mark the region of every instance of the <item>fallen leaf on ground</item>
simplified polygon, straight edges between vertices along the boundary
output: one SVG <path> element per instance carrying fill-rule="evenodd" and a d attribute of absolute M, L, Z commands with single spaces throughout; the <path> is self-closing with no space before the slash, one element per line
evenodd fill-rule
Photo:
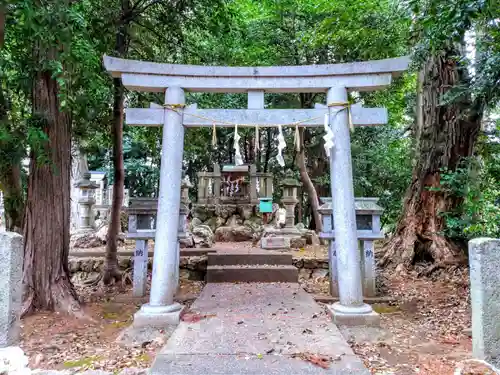
<path fill-rule="evenodd" d="M 295 356 L 305 361 L 307 361 L 311 363 L 324 369 L 328 369 L 330 366 L 331 359 L 328 357 L 320 355 L 317 355 L 309 353 L 300 353 Z"/>
<path fill-rule="evenodd" d="M 207 314 L 193 313 L 189 312 L 191 313 L 186 313 L 181 316 L 181 321 L 187 322 L 190 323 L 195 323 L 208 318 L 214 317 L 217 315 L 215 314 Z"/>

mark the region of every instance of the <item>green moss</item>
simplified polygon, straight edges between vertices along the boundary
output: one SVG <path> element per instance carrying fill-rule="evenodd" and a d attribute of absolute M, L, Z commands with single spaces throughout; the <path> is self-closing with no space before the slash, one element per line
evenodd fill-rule
<path fill-rule="evenodd" d="M 66 361 L 63 364 L 64 368 L 88 367 L 89 367 L 95 362 L 99 361 L 101 358 L 97 356 L 90 356 L 92 357 L 87 357 L 76 360 Z"/>
<path fill-rule="evenodd" d="M 374 311 L 380 314 L 389 314 L 399 312 L 400 310 L 399 306 L 395 306 L 386 304 L 373 304 L 372 307 Z"/>
<path fill-rule="evenodd" d="M 151 361 L 151 357 L 146 353 L 144 353 L 136 357 L 136 360 L 140 362 L 149 362 Z"/>
<path fill-rule="evenodd" d="M 128 321 L 116 321 L 111 323 L 111 326 L 115 328 L 124 328 L 130 325 L 130 322 Z"/>
<path fill-rule="evenodd" d="M 102 315 L 104 319 L 114 319 L 114 320 L 118 319 L 119 315 L 117 313 L 113 312 L 103 312 L 103 315 Z"/>

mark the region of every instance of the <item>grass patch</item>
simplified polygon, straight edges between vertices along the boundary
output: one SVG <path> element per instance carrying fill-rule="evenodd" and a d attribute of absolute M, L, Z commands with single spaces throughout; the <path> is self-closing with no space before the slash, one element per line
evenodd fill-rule
<path fill-rule="evenodd" d="M 102 357 L 94 356 L 90 356 L 92 357 L 87 357 L 76 360 L 65 361 L 63 364 L 64 368 L 70 369 L 68 368 L 85 367 L 89 367 L 94 363 L 100 360 L 101 358 Z"/>

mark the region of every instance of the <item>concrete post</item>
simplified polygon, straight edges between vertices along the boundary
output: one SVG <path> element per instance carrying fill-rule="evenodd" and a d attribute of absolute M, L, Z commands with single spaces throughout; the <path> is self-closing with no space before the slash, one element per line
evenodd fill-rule
<path fill-rule="evenodd" d="M 260 204 L 259 203 L 257 189 L 257 171 L 256 166 L 257 165 L 254 164 L 250 165 L 250 196 L 251 204 L 256 205 Z"/>
<path fill-rule="evenodd" d="M 376 297 L 376 267 L 374 253 L 374 242 L 371 240 L 363 240 L 362 242 L 363 250 L 362 248 L 364 261 L 363 263 L 364 267 L 363 272 L 363 293 L 365 297 Z"/>
<path fill-rule="evenodd" d="M 184 129 L 182 124 L 183 114 L 183 107 L 171 109 L 166 109 L 164 118 L 160 178 L 160 184 L 156 225 L 155 245 L 150 300 L 149 304 L 143 305 L 140 311 L 135 316 L 134 324 L 139 325 L 145 324 L 152 325 L 178 324 L 181 306 L 173 301 L 178 283 L 176 279 L 177 271 L 179 266 L 178 247 L 179 212 L 180 208 L 183 151 L 184 139 Z M 166 90 L 165 103 L 169 105 L 184 105 L 185 97 L 183 89 L 176 87 L 171 87 Z"/>
<path fill-rule="evenodd" d="M 22 287 L 23 249 L 23 237 L 17 233 L 11 232 L 0 232 L 0 258 L 3 264 L 0 268 L 0 348 L 17 345 L 18 343 L 20 331 L 19 322 L 22 303 Z"/>
<path fill-rule="evenodd" d="M 496 367 L 500 367 L 500 337 L 499 320 L 498 316 L 500 309 L 500 273 L 497 271 L 500 264 L 500 239 L 484 238 L 478 238 L 469 241 L 470 286 L 472 315 L 472 342 L 473 356 L 478 359 L 484 360 L 490 363 Z"/>
<path fill-rule="evenodd" d="M 361 260 L 358 246 L 355 209 L 352 168 L 350 137 L 350 127 L 348 121 L 348 110 L 342 103 L 348 102 L 347 91 L 345 87 L 333 87 L 328 90 L 327 101 L 329 105 L 337 103 L 341 105 L 329 107 L 329 116 L 330 126 L 334 135 L 334 145 L 330 154 L 330 173 L 332 194 L 333 216 L 335 235 L 335 246 L 337 254 L 337 268 L 342 271 L 338 273 L 339 302 L 333 304 L 330 308 L 334 323 L 342 325 L 379 325 L 379 315 L 374 313 L 371 307 L 363 302 L 361 274 Z"/>
<path fill-rule="evenodd" d="M 337 252 L 335 246 L 335 241 L 330 239 L 329 244 L 329 261 L 330 291 L 331 296 L 337 297 L 339 296 L 338 287 L 338 281 L 337 258 Z"/>
<path fill-rule="evenodd" d="M 136 246 L 134 254 L 133 269 L 133 296 L 138 297 L 142 297 L 146 294 L 147 280 L 148 256 L 148 240 L 136 240 Z"/>

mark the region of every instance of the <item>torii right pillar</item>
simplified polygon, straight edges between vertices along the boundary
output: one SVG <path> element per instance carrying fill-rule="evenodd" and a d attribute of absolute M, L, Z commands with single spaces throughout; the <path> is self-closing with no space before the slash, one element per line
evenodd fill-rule
<path fill-rule="evenodd" d="M 361 325 L 376 326 L 380 325 L 380 316 L 372 310 L 371 306 L 363 302 L 360 253 L 358 247 L 354 196 L 349 118 L 347 109 L 344 104 L 348 100 L 346 87 L 333 87 L 328 90 L 327 97 L 327 103 L 329 107 L 329 122 L 334 135 L 334 145 L 330 153 L 330 173 L 332 196 L 333 215 L 335 235 L 335 244 L 331 243 L 331 252 L 335 248 L 337 256 L 337 266 L 339 301 L 328 307 L 335 324 L 351 326 Z"/>

